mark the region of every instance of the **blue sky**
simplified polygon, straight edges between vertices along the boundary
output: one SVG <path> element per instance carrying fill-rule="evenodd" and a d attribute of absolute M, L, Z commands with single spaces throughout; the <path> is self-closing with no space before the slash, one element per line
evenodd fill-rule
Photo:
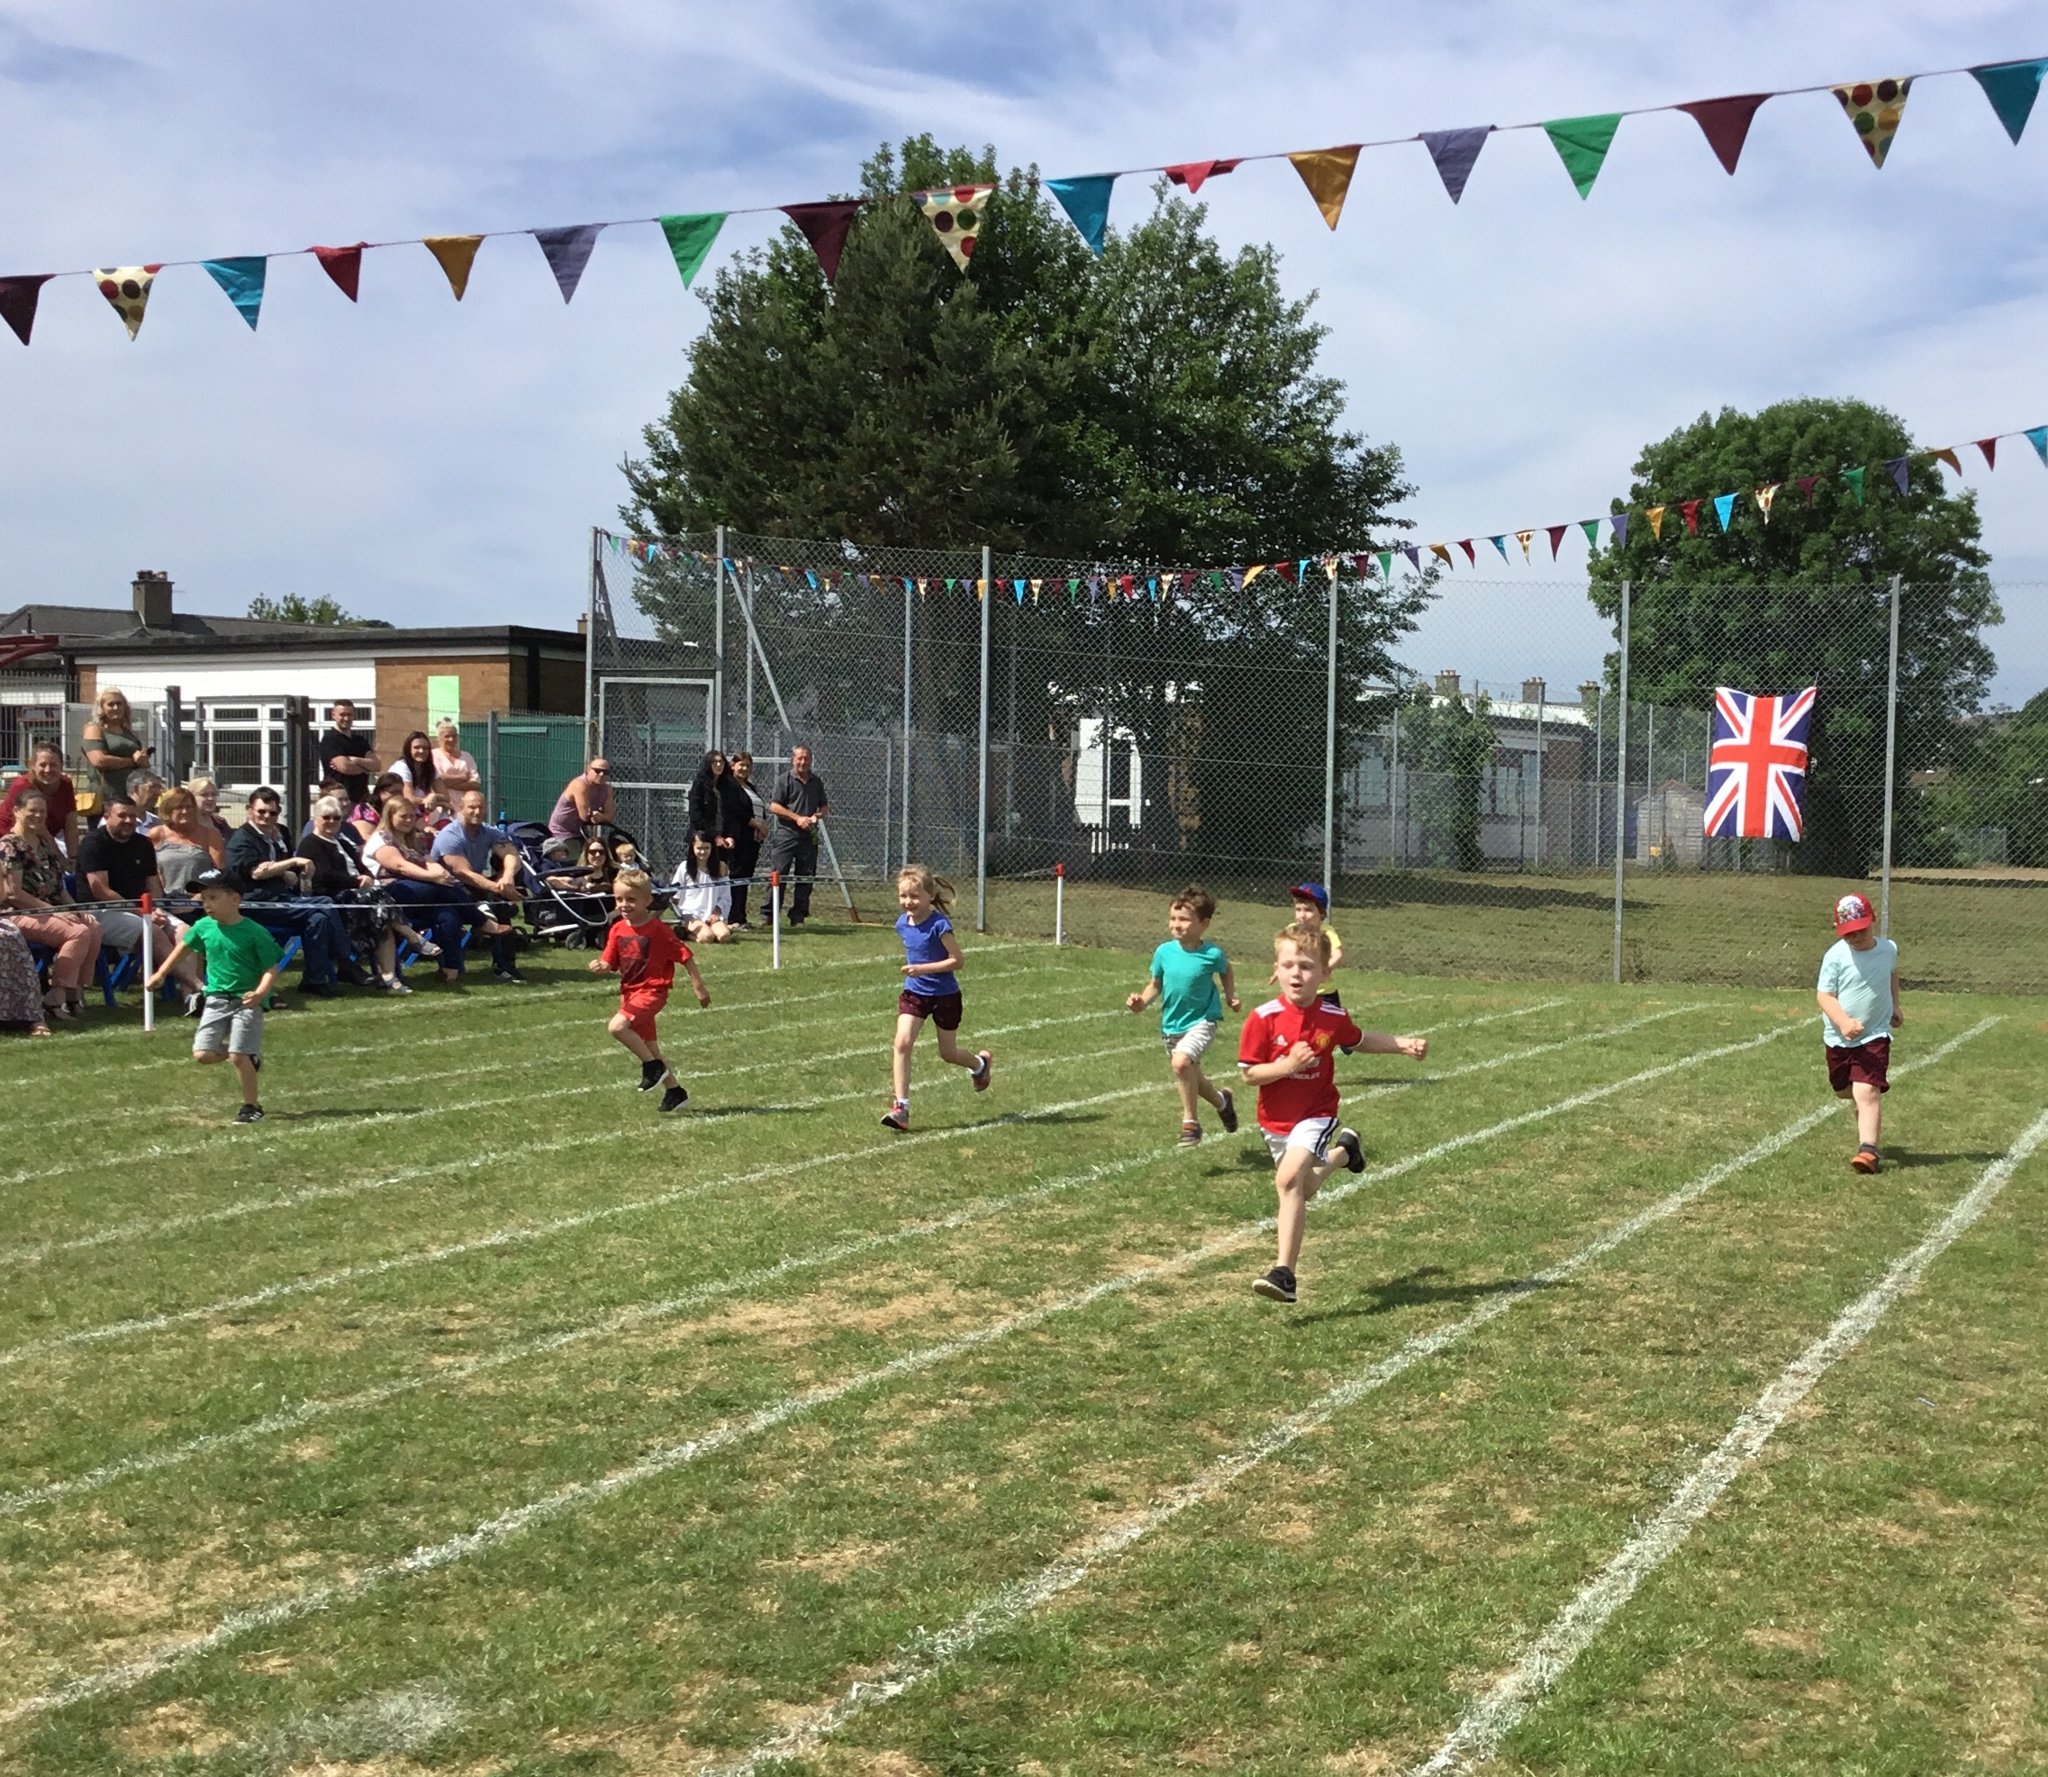
<path fill-rule="evenodd" d="M 615 0 L 138 4 L 0 0 L 0 145 L 6 153 L 5 270 L 20 272 L 801 200 L 848 188 L 876 143 L 922 129 L 1058 173 L 1278 149 L 1964 65 L 2048 52 L 2048 16 L 2005 0 L 1674 9 L 1600 0 L 1566 5 L 1211 4 L 982 6 L 965 22 L 904 4 L 663 5 Z M 2048 422 L 2048 101 L 2016 149 L 1967 77 L 1920 83 L 1886 169 L 1874 173 L 1826 94 L 1764 106 L 1733 180 L 1683 116 L 1628 119 L 1589 202 L 1581 202 L 1540 134 L 1495 138 L 1454 209 L 1418 147 L 1366 155 L 1339 230 L 1331 235 L 1285 164 L 1253 165 L 1204 189 L 1223 242 L 1272 241 L 1290 292 L 1319 291 L 1328 368 L 1347 382 L 1358 429 L 1405 451 L 1420 536 L 1453 538 L 1604 512 L 1642 444 L 1710 409 L 1804 394 L 1858 395 L 1893 407 L 1928 445 Z M 0 335 L 2 602 L 119 600 L 137 567 L 169 570 L 188 608 L 239 612 L 256 593 L 304 589 L 397 621 L 570 623 L 580 607 L 588 525 L 610 522 L 622 493 L 616 466 L 676 380 L 701 314 L 652 227 L 608 231 L 566 310 L 531 240 L 488 241 L 460 306 L 421 248 L 370 254 L 352 307 L 308 258 L 277 261 L 255 337 L 197 268 L 165 272 L 136 345 L 83 280 L 48 286 L 30 351 Z M 1572 573 L 1518 570 L 1511 581 L 1454 577 L 1409 661 L 1507 682 L 1533 671 L 1566 685 L 1589 671 L 1600 647 Z M 2006 609 L 1996 693 L 2015 702 L 2048 684 L 2048 472 L 2015 440 L 1992 476 L 1967 457 Z M 730 223 L 721 252 L 763 237 L 766 218 Z M 1121 186 L 1112 220 L 1141 213 L 1145 181 Z"/>

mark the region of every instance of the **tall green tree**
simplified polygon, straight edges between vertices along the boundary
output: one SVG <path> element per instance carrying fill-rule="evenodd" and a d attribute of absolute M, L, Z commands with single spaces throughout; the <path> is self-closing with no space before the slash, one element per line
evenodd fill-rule
<path fill-rule="evenodd" d="M 1746 414 L 1726 408 L 1647 446 L 1635 464 L 1626 543 L 1595 560 L 1592 601 L 1610 620 L 1617 615 L 1623 579 L 1631 588 L 1630 701 L 1705 708 L 1717 683 L 1763 693 L 1817 686 L 1800 868 L 1859 875 L 1877 855 L 1882 826 L 1890 581 L 1903 575 L 1898 713 L 1898 777 L 1951 760 L 1968 716 L 1980 708 L 1995 664 L 1982 632 L 2000 621 L 1972 493 L 1946 491 L 1938 464 L 1913 455 L 1912 439 L 1898 417 L 1865 402 L 1802 398 Z M 1739 494 L 1738 515 L 1724 535 L 1708 503 L 1699 506 L 1697 535 L 1687 531 L 1678 503 L 1726 492 Z M 1907 492 L 1901 497 L 1883 464 L 1908 457 Z M 1752 490 L 1780 483 L 1765 523 Z M 1643 519 L 1645 507 L 1666 506 L 1661 539 Z"/>
<path fill-rule="evenodd" d="M 1497 742 L 1489 698 L 1481 691 L 1468 703 L 1460 696 L 1438 697 L 1427 684 L 1415 686 L 1400 703 L 1401 734 L 1410 772 L 1410 816 L 1421 823 L 1421 843 L 1427 863 L 1470 872 L 1485 867 L 1480 834 L 1479 800 L 1485 772 L 1492 761 Z"/>
<path fill-rule="evenodd" d="M 310 599 L 300 593 L 288 593 L 280 596 L 256 595 L 250 602 L 247 613 L 250 618 L 273 622 L 322 626 L 391 628 L 384 620 L 361 617 L 348 613 L 329 595 L 319 595 Z"/>
<path fill-rule="evenodd" d="M 689 349 L 687 376 L 627 463 L 623 521 L 641 536 L 704 536 L 721 522 L 743 536 L 735 551 L 797 557 L 760 539 L 830 539 L 835 553 L 802 558 L 816 569 L 872 564 L 876 549 L 929 552 L 888 571 L 976 577 L 972 550 L 992 546 L 1000 584 L 1055 573 L 1052 593 L 1024 606 L 999 595 L 991 613 L 997 647 L 1021 650 L 1029 668 L 999 675 L 997 724 L 1033 746 L 1069 756 L 1076 723 L 1104 707 L 1176 781 L 1147 815 L 1154 844 L 1291 856 L 1320 825 L 1327 574 L 1264 575 L 1250 593 L 1207 581 L 1133 604 L 1067 594 L 1064 562 L 1105 572 L 1311 558 L 1366 546 L 1408 492 L 1395 448 L 1370 445 L 1343 425 L 1343 386 L 1318 368 L 1324 329 L 1310 318 L 1312 298 L 1287 298 L 1270 249 L 1225 254 L 1204 230 L 1204 209 L 1158 190 L 1150 213 L 1093 255 L 1026 168 L 998 176 L 994 150 L 944 149 L 920 135 L 862 168 L 862 208 L 831 288 L 795 229 L 722 268 L 707 293 L 708 324 Z M 882 639 L 900 631 L 902 588 L 819 574 L 773 587 L 775 671 L 808 720 L 884 722 L 898 692 Z M 969 733 L 977 715 L 977 603 L 958 591 L 919 603 L 917 724 Z M 1340 653 L 1347 692 L 1388 673 L 1388 650 L 1430 596 L 1428 583 L 1369 587 L 1345 568 Z M 958 272 L 904 189 L 998 182 L 967 277 Z M 703 579 L 682 556 L 668 573 L 641 574 L 635 594 L 668 632 L 700 642 L 709 629 Z M 1074 817 L 1068 787 L 1047 768 L 1008 786 L 1013 831 L 1057 844 Z M 1348 756 L 1360 705 L 1341 698 Z M 838 539 L 867 553 L 839 560 Z"/>

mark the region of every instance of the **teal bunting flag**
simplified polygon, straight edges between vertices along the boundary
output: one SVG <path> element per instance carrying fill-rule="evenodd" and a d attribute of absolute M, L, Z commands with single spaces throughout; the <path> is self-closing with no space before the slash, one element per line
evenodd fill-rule
<path fill-rule="evenodd" d="M 1509 561 L 1505 533 L 1488 539 L 1497 550 L 1504 562 Z"/>
<path fill-rule="evenodd" d="M 1974 67 L 1970 70 L 2014 144 L 2018 145 L 2037 97 L 2048 61 L 2030 61 Z"/>
<path fill-rule="evenodd" d="M 1715 496 L 1712 502 L 1721 529 L 1724 534 L 1730 529 L 1732 512 L 1737 495 L 1732 493 Z"/>
<path fill-rule="evenodd" d="M 1103 250 L 1109 204 L 1116 174 L 1073 177 L 1047 181 L 1047 189 L 1051 191 L 1092 251 L 1098 254 Z"/>
<path fill-rule="evenodd" d="M 228 298 L 252 331 L 257 328 L 266 280 L 267 260 L 263 255 L 204 261 L 201 265 Z"/>
<path fill-rule="evenodd" d="M 1018 578 L 1013 580 L 1014 597 L 1016 602 L 1020 607 L 1025 601 L 1028 584 L 1025 579 Z"/>
<path fill-rule="evenodd" d="M 2046 468 L 2048 465 L 2048 426 L 2028 429 L 2024 435 L 2036 450 Z"/>

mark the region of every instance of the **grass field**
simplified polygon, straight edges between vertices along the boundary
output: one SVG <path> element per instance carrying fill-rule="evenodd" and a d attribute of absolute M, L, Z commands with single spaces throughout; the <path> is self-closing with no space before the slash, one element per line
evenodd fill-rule
<path fill-rule="evenodd" d="M 663 1025 L 693 1108 L 662 1119 L 603 1030 L 612 995 L 570 956 L 534 960 L 535 987 L 287 1011 L 271 1021 L 263 1126 L 232 1128 L 232 1080 L 184 1060 L 186 1027 L 115 1026 L 5 1053 L 40 1068 L 5 1156 L 0 1349 L 7 1422 L 0 1490 L 0 1769 L 30 1777 L 131 1773 L 927 1773 L 1403 1771 L 1902 1773 L 2048 1770 L 2048 1361 L 2038 1250 L 2048 1206 L 2048 1007 L 2035 1000 L 1909 993 L 1881 1177 L 1849 1173 L 1850 1126 L 1824 1094 L 1810 991 L 1574 986 L 1346 973 L 1345 998 L 1372 1025 L 1433 1033 L 1428 1063 L 1355 1057 L 1342 1083 L 1369 1157 L 1311 1215 L 1299 1307 L 1260 1302 L 1246 1286 L 1269 1261 L 1270 1172 L 1251 1132 L 1182 1152 L 1155 1024 L 1122 1014 L 1141 956 L 970 939 L 966 1030 L 998 1055 L 989 1095 L 920 1055 L 912 1136 L 882 1131 L 896 946 L 884 930 L 815 927 L 771 977 L 764 943 L 706 956 L 714 1009 L 673 1004 Z M 1263 923 L 1216 928 L 1258 982 Z"/>

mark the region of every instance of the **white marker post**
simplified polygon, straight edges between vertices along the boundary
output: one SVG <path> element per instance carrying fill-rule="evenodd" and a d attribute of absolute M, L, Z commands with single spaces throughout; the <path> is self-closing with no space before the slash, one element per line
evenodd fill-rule
<path fill-rule="evenodd" d="M 781 928 L 780 879 L 780 870 L 771 870 L 770 877 L 771 901 L 771 966 L 775 971 L 780 969 Z"/>
<path fill-rule="evenodd" d="M 143 988 L 142 1019 L 145 1034 L 153 1034 L 155 995 L 149 984 L 154 972 L 154 938 L 153 909 L 150 895 L 146 892 L 140 896 L 139 904 L 142 920 L 141 964 Z"/>
<path fill-rule="evenodd" d="M 1056 948 L 1063 944 L 1064 923 L 1063 918 L 1065 869 L 1063 862 L 1054 866 L 1055 884 L 1055 930 L 1054 941 Z"/>

